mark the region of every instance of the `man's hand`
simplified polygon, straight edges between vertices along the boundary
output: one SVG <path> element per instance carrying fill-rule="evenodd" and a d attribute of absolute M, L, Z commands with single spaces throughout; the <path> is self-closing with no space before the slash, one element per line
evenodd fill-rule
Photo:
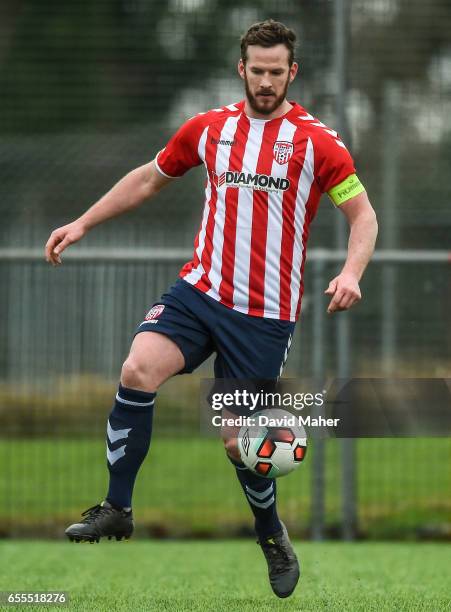
<path fill-rule="evenodd" d="M 327 309 L 328 314 L 338 311 L 347 310 L 362 298 L 359 286 L 359 282 L 374 250 L 377 233 L 377 224 L 376 215 L 368 199 L 366 192 L 362 192 L 340 205 L 340 211 L 345 215 L 350 227 L 347 257 L 341 273 L 331 280 L 325 294 L 333 297 Z"/>
<path fill-rule="evenodd" d="M 332 314 L 333 312 L 346 310 L 348 309 L 361 299 L 361 294 L 358 281 L 354 275 L 347 273 L 341 273 L 333 279 L 330 282 L 325 294 L 333 296 L 333 297 L 327 309 L 327 314 Z"/>
<path fill-rule="evenodd" d="M 86 230 L 83 224 L 78 220 L 56 229 L 51 234 L 45 246 L 45 260 L 53 265 L 59 265 L 62 263 L 61 254 L 68 246 L 78 241 L 86 234 Z"/>

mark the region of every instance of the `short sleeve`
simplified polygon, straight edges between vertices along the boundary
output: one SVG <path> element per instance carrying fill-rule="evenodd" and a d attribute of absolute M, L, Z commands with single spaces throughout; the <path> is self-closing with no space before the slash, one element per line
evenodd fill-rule
<path fill-rule="evenodd" d="M 343 143 L 337 138 L 327 136 L 322 139 L 319 148 L 319 157 L 316 169 L 317 179 L 321 192 L 324 193 L 328 192 L 334 187 L 340 184 L 348 177 L 356 172 L 353 159 L 349 152 Z"/>
<path fill-rule="evenodd" d="M 199 141 L 201 137 L 204 126 L 200 115 L 192 118 L 182 125 L 179 129 L 169 141 L 164 149 L 159 152 L 154 160 L 157 168 L 160 173 L 169 178 L 181 177 L 191 168 L 199 165 L 203 162 L 198 153 Z"/>

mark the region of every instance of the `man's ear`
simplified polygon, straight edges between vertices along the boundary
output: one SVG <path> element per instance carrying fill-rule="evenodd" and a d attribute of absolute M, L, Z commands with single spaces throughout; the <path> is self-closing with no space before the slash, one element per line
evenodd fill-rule
<path fill-rule="evenodd" d="M 238 72 L 241 78 L 244 79 L 245 75 L 245 66 L 243 61 L 240 57 L 240 59 L 238 63 Z"/>
<path fill-rule="evenodd" d="M 290 68 L 290 83 L 294 80 L 297 74 L 299 67 L 299 66 L 295 61 Z"/>

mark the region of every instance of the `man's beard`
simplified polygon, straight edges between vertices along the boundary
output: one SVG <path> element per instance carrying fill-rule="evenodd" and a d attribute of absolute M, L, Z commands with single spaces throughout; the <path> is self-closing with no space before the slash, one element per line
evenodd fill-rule
<path fill-rule="evenodd" d="M 284 101 L 287 94 L 289 83 L 289 77 L 288 77 L 282 93 L 278 97 L 273 94 L 269 96 L 257 95 L 255 96 L 251 93 L 246 75 L 244 76 L 246 96 L 251 107 L 255 112 L 264 115 L 271 115 Z M 267 102 L 271 99 L 271 103 Z"/>

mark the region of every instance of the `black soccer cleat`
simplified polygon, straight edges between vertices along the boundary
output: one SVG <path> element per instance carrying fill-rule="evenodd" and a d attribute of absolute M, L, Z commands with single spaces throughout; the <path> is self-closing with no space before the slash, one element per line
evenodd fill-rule
<path fill-rule="evenodd" d="M 299 563 L 288 536 L 287 529 L 282 522 L 282 530 L 270 537 L 265 539 L 259 539 L 258 542 L 262 549 L 267 561 L 270 584 L 274 593 L 281 598 L 285 598 L 291 595 L 295 588 L 299 579 L 300 573 Z"/>
<path fill-rule="evenodd" d="M 86 510 L 82 514 L 85 518 L 78 523 L 73 524 L 64 531 L 70 541 L 83 542 L 98 543 L 101 537 L 116 538 L 116 540 L 129 539 L 133 532 L 134 527 L 132 511 L 116 510 L 108 501 L 103 502 Z"/>

